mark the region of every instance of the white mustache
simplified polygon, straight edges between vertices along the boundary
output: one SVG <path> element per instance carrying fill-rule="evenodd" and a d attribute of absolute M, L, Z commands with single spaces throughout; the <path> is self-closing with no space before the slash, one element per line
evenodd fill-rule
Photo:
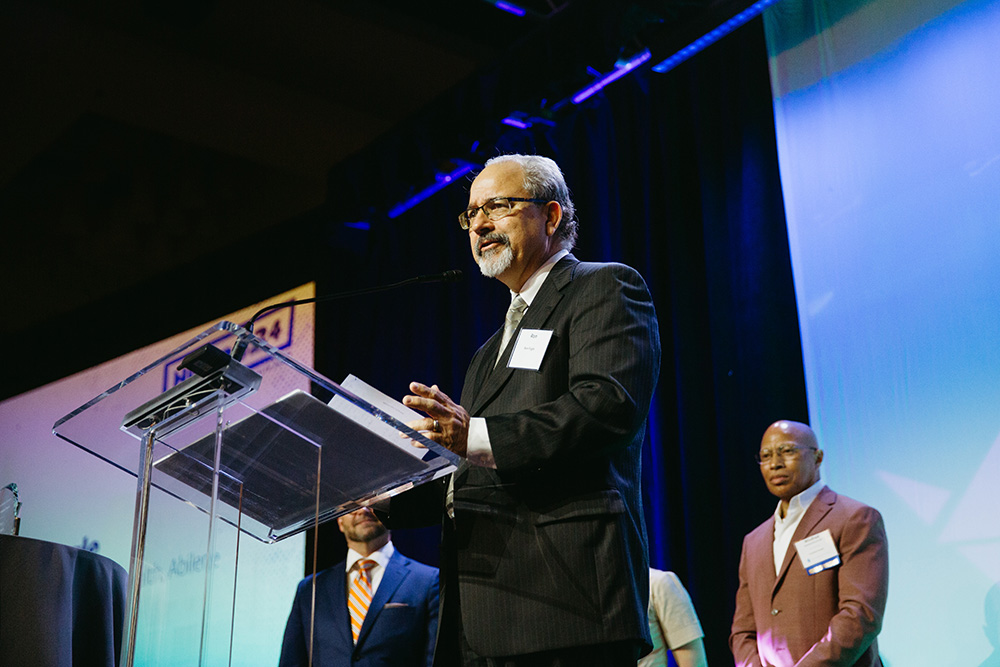
<path fill-rule="evenodd" d="M 482 248 L 486 243 L 497 242 L 505 245 L 509 245 L 509 239 L 507 235 L 499 232 L 492 232 L 480 238 L 476 246 L 477 255 L 482 255 Z"/>

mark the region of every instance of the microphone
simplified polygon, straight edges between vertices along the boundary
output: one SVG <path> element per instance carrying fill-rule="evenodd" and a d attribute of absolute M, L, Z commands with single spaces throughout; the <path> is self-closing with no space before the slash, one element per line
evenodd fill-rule
<path fill-rule="evenodd" d="M 464 276 L 461 270 L 453 269 L 438 273 L 418 276 L 390 284 L 347 291 L 299 300 L 294 300 L 272 304 L 262 308 L 253 315 L 244 327 L 252 334 L 254 324 L 260 317 L 267 313 L 278 309 L 311 303 L 315 303 L 346 298 L 390 290 L 413 284 L 445 282 L 456 282 L 462 280 Z M 239 361 L 245 352 L 247 344 L 241 337 L 234 346 L 231 355 L 234 360 Z"/>
<path fill-rule="evenodd" d="M 386 288 L 400 286 L 406 284 L 410 281 L 420 283 L 443 282 L 457 282 L 463 279 L 464 276 L 461 270 L 454 269 L 447 270 L 437 274 L 432 274 L 420 276 L 392 285 L 386 286 Z"/>

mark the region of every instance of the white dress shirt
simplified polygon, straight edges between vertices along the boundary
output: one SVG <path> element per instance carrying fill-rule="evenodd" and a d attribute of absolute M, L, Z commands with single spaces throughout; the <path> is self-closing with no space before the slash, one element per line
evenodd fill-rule
<path fill-rule="evenodd" d="M 774 528 L 773 555 L 776 574 L 780 574 L 781 567 L 792 538 L 798 525 L 808 508 L 818 495 L 824 485 L 821 479 L 791 499 L 785 517 L 781 518 L 781 502 L 779 501 L 774 517 Z"/>
<path fill-rule="evenodd" d="M 467 457 L 470 463 L 484 467 L 496 468 L 491 446 L 485 418 L 477 417 L 471 417 L 467 442 Z M 569 250 L 563 249 L 554 254 L 526 281 L 519 293 L 511 292 L 511 302 L 519 295 L 528 305 L 529 311 L 532 302 L 554 266 L 560 259 L 569 254 Z M 513 338 L 509 344 L 515 343 Z"/>
<path fill-rule="evenodd" d="M 356 562 L 363 559 L 372 560 L 377 564 L 370 569 L 372 597 L 374 597 L 389 561 L 394 553 L 394 547 L 391 540 L 380 549 L 367 556 L 363 556 L 352 549 L 348 549 L 345 565 L 345 571 L 347 578 L 348 590 L 350 585 L 350 581 L 352 577 L 357 576 L 352 570 Z"/>

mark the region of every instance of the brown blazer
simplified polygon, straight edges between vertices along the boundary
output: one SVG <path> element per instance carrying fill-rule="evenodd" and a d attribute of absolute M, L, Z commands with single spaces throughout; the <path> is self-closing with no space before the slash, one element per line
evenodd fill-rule
<path fill-rule="evenodd" d="M 739 569 L 739 581 L 730 644 L 737 667 L 776 667 L 817 665 L 834 666 L 881 667 L 876 638 L 881 628 L 888 587 L 888 553 L 887 540 L 881 515 L 873 508 L 823 487 L 797 527 L 778 576 L 774 573 L 773 550 L 774 516 L 770 518 L 745 537 Z M 829 529 L 841 559 L 840 565 L 810 576 L 800 562 L 794 544 L 805 537 L 819 533 Z"/>

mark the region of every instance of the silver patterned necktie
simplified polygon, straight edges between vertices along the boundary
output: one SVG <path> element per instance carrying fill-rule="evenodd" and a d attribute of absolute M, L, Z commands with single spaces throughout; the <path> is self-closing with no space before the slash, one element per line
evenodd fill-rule
<path fill-rule="evenodd" d="M 505 319 L 503 335 L 496 363 L 498 363 L 511 338 L 516 330 L 528 306 L 521 296 L 517 295 L 513 300 L 507 312 Z"/>

